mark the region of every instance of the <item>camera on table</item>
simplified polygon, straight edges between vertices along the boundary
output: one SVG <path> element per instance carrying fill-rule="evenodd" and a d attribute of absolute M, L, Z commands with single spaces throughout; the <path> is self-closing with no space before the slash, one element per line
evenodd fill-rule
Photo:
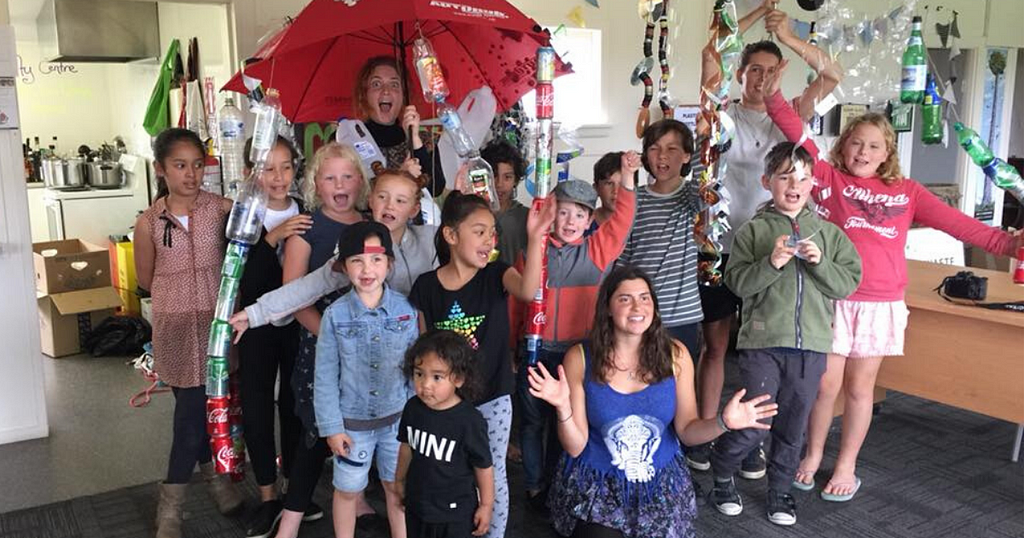
<path fill-rule="evenodd" d="M 953 276 L 946 277 L 941 284 L 942 293 L 950 297 L 979 301 L 984 300 L 987 294 L 987 278 L 974 275 L 972 271 L 962 271 Z"/>

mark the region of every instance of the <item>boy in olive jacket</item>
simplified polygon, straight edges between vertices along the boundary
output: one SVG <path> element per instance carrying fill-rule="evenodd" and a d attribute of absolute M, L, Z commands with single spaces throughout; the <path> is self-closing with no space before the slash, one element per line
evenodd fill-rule
<path fill-rule="evenodd" d="M 767 516 L 772 523 L 789 526 L 796 522 L 795 502 L 789 492 L 800 460 L 800 452 L 810 411 L 814 403 L 833 340 L 833 300 L 844 298 L 856 289 L 861 277 L 861 261 L 852 243 L 838 227 L 816 216 L 806 205 L 811 195 L 813 158 L 803 148 L 786 141 L 775 146 L 766 157 L 762 185 L 772 193 L 772 201 L 736 232 L 725 277 L 726 286 L 744 300 L 737 347 L 741 386 L 751 394 L 771 394 L 779 406 L 779 414 L 772 419 L 768 480 Z M 709 499 L 722 514 L 734 516 L 742 512 L 742 503 L 732 479 L 744 456 L 767 436 L 766 430 L 747 429 L 727 432 L 717 440 L 711 458 L 715 483 Z"/>

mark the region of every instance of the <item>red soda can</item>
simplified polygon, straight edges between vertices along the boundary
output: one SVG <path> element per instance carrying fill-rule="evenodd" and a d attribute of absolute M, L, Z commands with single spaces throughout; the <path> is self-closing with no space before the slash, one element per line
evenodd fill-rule
<path fill-rule="evenodd" d="M 226 436 L 230 434 L 229 413 L 229 406 L 228 399 L 223 397 L 212 397 L 208 398 L 206 407 L 207 413 L 207 432 L 212 437 Z"/>
<path fill-rule="evenodd" d="M 1016 268 L 1013 275 L 1013 283 L 1020 285 L 1024 285 L 1024 246 L 1018 248 L 1016 259 Z"/>
<path fill-rule="evenodd" d="M 243 437 L 240 435 L 232 437 L 233 445 L 234 466 L 231 472 L 231 478 L 233 482 L 239 482 L 243 480 L 245 475 L 246 453 L 245 445 Z"/>
<path fill-rule="evenodd" d="M 553 118 L 554 100 L 553 84 L 549 83 L 538 83 L 536 87 L 536 113 L 538 119 L 546 119 Z"/>
<path fill-rule="evenodd" d="M 214 457 L 215 469 L 218 474 L 228 474 L 234 471 L 236 464 L 236 460 L 234 452 L 234 442 L 230 436 L 216 436 L 211 438 L 211 449 Z"/>

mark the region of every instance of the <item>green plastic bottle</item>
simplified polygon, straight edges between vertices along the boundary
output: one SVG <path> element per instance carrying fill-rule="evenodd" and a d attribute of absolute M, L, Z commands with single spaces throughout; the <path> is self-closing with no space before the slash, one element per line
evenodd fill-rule
<path fill-rule="evenodd" d="M 943 121 L 941 113 L 941 108 L 942 99 L 938 92 L 935 78 L 929 73 L 927 76 L 927 83 L 923 101 L 921 108 L 922 122 L 921 129 L 921 140 L 923 144 L 930 145 L 941 143 L 943 135 Z"/>
<path fill-rule="evenodd" d="M 995 158 L 994 155 L 987 145 L 975 131 L 960 122 L 954 123 L 954 129 L 957 135 L 958 142 L 968 154 L 975 164 L 983 168 L 991 164 Z"/>
<path fill-rule="evenodd" d="M 926 57 L 921 30 L 922 26 L 922 17 L 914 16 L 912 22 L 912 31 L 902 58 L 902 70 L 900 100 L 905 103 L 921 103 L 924 97 L 927 71 Z"/>

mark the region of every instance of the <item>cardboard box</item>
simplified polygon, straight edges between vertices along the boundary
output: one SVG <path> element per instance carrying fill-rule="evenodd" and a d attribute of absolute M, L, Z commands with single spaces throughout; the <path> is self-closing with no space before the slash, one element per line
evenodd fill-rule
<path fill-rule="evenodd" d="M 123 290 L 136 291 L 137 285 L 132 242 L 121 242 L 115 244 L 116 256 L 117 277 L 115 287 Z"/>
<path fill-rule="evenodd" d="M 966 266 L 971 267 L 1012 273 L 1012 269 L 1016 267 L 1014 261 L 1010 257 L 992 254 L 979 247 L 968 245 L 966 248 Z"/>
<path fill-rule="evenodd" d="M 69 240 L 33 243 L 33 255 L 37 290 L 46 295 L 108 286 L 111 280 L 110 269 L 107 250 L 80 240 Z"/>
<path fill-rule="evenodd" d="M 123 305 L 118 310 L 118 314 L 139 317 L 141 314 L 141 308 L 140 299 L 134 290 L 128 290 L 119 288 L 115 288 Z"/>
<path fill-rule="evenodd" d="M 37 298 L 42 349 L 43 353 L 54 358 L 80 353 L 83 339 L 93 328 L 108 317 L 114 315 L 115 308 L 122 306 L 121 299 L 113 287 L 101 287 L 92 289 L 46 295 L 38 292 Z"/>

